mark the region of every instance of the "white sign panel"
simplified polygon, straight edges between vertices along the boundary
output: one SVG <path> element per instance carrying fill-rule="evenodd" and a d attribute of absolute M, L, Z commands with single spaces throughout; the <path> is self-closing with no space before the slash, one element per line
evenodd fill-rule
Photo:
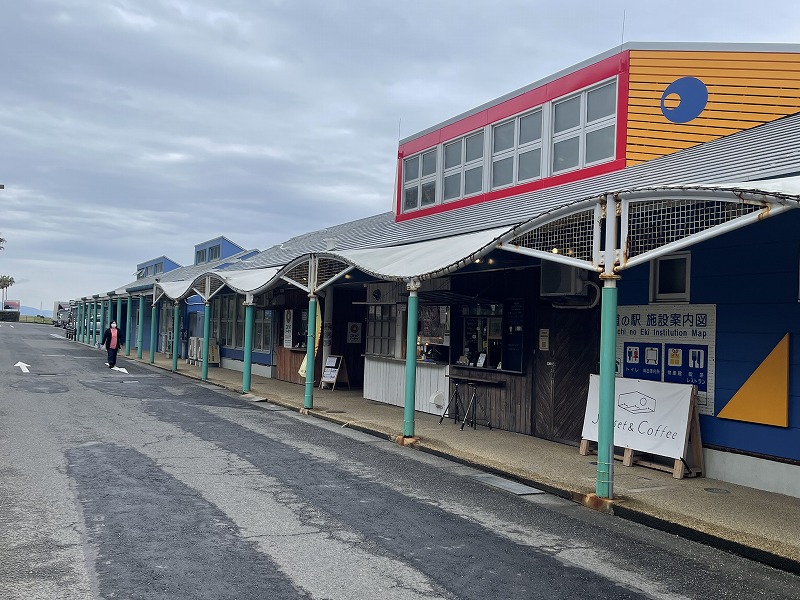
<path fill-rule="evenodd" d="M 287 348 L 291 348 L 293 340 L 293 309 L 288 309 L 284 311 L 284 341 L 283 346 Z"/>
<path fill-rule="evenodd" d="M 656 382 L 638 379 L 615 378 L 614 435 L 614 445 L 676 459 L 682 458 L 684 453 L 691 400 L 692 387 L 688 385 Z M 582 437 L 594 441 L 598 441 L 599 376 L 592 374 L 590 380 Z"/>
<path fill-rule="evenodd" d="M 617 339 L 616 356 L 617 374 L 621 377 L 696 385 L 698 392 L 698 413 L 714 415 L 716 305 L 668 304 L 655 303 L 646 305 L 619 306 L 617 318 Z"/>
<path fill-rule="evenodd" d="M 348 322 L 348 329 L 347 344 L 360 344 L 362 340 L 362 324 L 359 322 Z"/>

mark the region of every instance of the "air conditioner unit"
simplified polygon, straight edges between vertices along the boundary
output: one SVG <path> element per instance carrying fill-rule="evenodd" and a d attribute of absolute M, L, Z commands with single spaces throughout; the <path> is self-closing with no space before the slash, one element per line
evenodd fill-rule
<path fill-rule="evenodd" d="M 573 296 L 586 294 L 585 275 L 585 271 L 576 267 L 563 264 L 551 261 L 542 261 L 540 272 L 540 296 L 545 297 Z"/>

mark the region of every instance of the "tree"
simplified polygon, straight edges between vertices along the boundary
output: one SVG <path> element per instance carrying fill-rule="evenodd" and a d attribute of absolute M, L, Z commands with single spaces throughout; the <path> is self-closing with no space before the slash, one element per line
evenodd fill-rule
<path fill-rule="evenodd" d="M 2 297 L 3 303 L 7 298 L 7 289 L 12 286 L 15 282 L 14 278 L 9 276 L 4 275 L 0 277 L 0 290 L 2 290 Z"/>
<path fill-rule="evenodd" d="M 0 250 L 4 249 L 4 245 L 6 241 L 7 240 L 1 237 L 0 238 Z"/>

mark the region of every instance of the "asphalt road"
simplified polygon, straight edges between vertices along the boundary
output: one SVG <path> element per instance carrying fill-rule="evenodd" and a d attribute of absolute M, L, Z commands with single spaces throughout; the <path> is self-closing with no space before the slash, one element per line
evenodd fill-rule
<path fill-rule="evenodd" d="M 232 393 L 120 357 L 118 372 L 104 365 L 105 353 L 62 339 L 63 330 L 46 326 L 3 323 L 0 327 L 0 598 L 5 599 L 291 599 L 507 599 L 550 598 L 761 599 L 800 598 L 798 577 L 626 521 L 616 519 L 480 471 L 265 403 L 252 403 Z"/>

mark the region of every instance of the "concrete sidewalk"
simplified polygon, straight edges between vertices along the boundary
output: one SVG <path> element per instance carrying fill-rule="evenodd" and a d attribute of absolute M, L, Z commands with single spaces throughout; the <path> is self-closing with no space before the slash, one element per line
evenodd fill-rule
<path fill-rule="evenodd" d="M 672 479 L 671 474 L 639 466 L 625 467 L 615 462 L 615 501 L 600 508 L 618 516 L 636 521 L 741 555 L 795 573 L 800 573 L 800 498 L 771 493 L 707 478 Z M 439 416 L 416 412 L 414 448 L 446 456 L 505 476 L 590 506 L 594 504 L 596 457 L 579 455 L 577 448 L 528 436 L 480 427 L 461 431 L 452 419 L 439 424 Z M 309 415 L 392 439 L 402 438 L 404 409 L 363 399 L 361 390 L 322 390 L 314 388 L 314 406 Z M 252 402 L 266 401 L 299 411 L 303 408 L 304 386 L 253 375 L 250 392 L 242 398 Z M 210 366 L 207 382 L 238 392 L 242 391 L 242 373 Z M 196 379 L 201 379 L 201 368 L 179 360 L 178 373 Z M 170 370 L 173 362 L 163 354 L 156 354 L 155 367 Z M 146 354 L 140 362 L 149 364 Z"/>

